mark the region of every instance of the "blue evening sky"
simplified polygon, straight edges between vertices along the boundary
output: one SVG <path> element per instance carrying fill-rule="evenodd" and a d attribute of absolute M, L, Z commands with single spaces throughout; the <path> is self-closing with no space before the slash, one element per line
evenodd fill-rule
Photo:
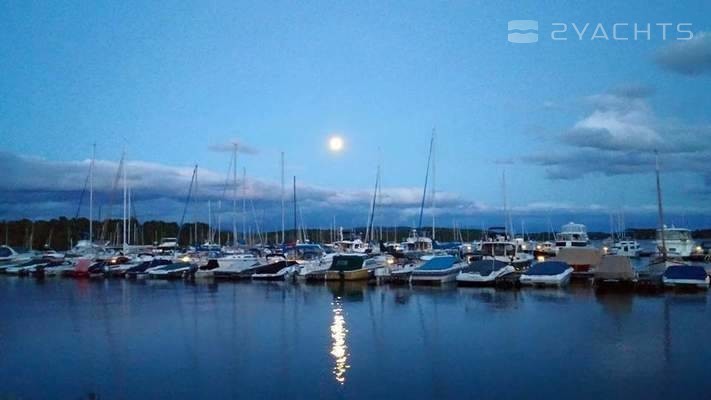
<path fill-rule="evenodd" d="M 571 38 L 563 43 L 550 40 L 551 22 L 603 24 L 609 31 L 613 23 L 691 23 L 693 33 L 711 31 L 709 1 L 636 1 L 603 3 L 598 1 L 448 2 L 411 1 L 391 2 L 111 2 L 4 2 L 0 7 L 0 129 L 4 152 L 56 161 L 88 159 L 94 141 L 100 159 L 117 160 L 125 140 L 129 158 L 173 166 L 199 166 L 224 174 L 230 157 L 207 148 L 236 138 L 259 151 L 239 158 L 250 176 L 267 181 L 279 180 L 279 151 L 286 151 L 288 173 L 313 186 L 337 190 L 371 190 L 380 147 L 385 187 L 422 187 L 430 131 L 437 129 L 437 190 L 459 194 L 463 200 L 498 207 L 502 204 L 501 173 L 506 170 L 510 205 L 523 209 L 537 203 L 566 206 L 645 207 L 655 204 L 653 176 L 643 173 L 612 175 L 582 158 L 561 168 L 580 169 L 580 176 L 554 179 L 549 169 L 526 158 L 554 153 L 572 154 L 581 149 L 558 138 L 594 112 L 590 97 L 636 86 L 652 92 L 642 100 L 643 125 L 651 115 L 654 126 L 667 125 L 704 130 L 710 125 L 709 72 L 682 74 L 659 64 L 654 57 L 676 40 L 661 41 L 655 29 L 651 40 L 612 41 Z M 664 174 L 666 205 L 683 213 L 706 212 L 710 172 L 680 169 Z M 507 43 L 507 21 L 533 18 L 540 23 L 540 42 L 532 44 Z M 341 154 L 331 154 L 325 146 L 329 135 L 342 134 L 347 146 Z"/>

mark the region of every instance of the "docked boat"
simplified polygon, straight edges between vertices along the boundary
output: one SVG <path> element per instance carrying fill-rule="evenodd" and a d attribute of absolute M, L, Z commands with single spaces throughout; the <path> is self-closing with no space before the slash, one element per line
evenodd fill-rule
<path fill-rule="evenodd" d="M 589 276 L 601 262 L 603 254 L 601 250 L 593 247 L 564 247 L 559 249 L 556 257 L 551 258 L 550 261 L 561 261 L 573 268 L 575 273 L 589 278 Z"/>
<path fill-rule="evenodd" d="M 456 257 L 447 255 L 441 256 L 437 255 L 424 262 L 412 271 L 409 278 L 410 283 L 439 284 L 451 282 L 455 281 L 457 275 L 461 269 L 467 266 L 467 263 L 459 261 Z"/>
<path fill-rule="evenodd" d="M 284 280 L 295 273 L 298 263 L 292 260 L 291 261 L 280 259 L 279 260 L 273 261 L 267 264 L 258 266 L 248 270 L 252 279 L 257 280 Z"/>
<path fill-rule="evenodd" d="M 656 234 L 656 246 L 661 249 L 665 244 L 666 248 L 666 256 L 673 258 L 688 258 L 699 252 L 689 229 L 684 228 L 668 227 L 665 224 L 662 229 L 657 229 Z M 664 236 L 662 239 L 662 231 Z"/>
<path fill-rule="evenodd" d="M 166 237 L 161 239 L 161 241 L 156 247 L 156 252 L 159 254 L 169 254 L 178 251 L 179 247 L 177 238 L 173 237 Z"/>
<path fill-rule="evenodd" d="M 642 250 L 641 246 L 636 240 L 632 239 L 624 239 L 615 241 L 609 249 L 607 249 L 607 254 L 612 255 L 630 257 L 635 258 L 640 257 Z"/>
<path fill-rule="evenodd" d="M 61 276 L 65 275 L 74 270 L 76 260 L 66 261 L 58 263 L 54 263 L 51 265 L 46 265 L 42 268 L 42 272 L 43 276 L 48 277 L 57 276 Z"/>
<path fill-rule="evenodd" d="M 555 245 L 557 249 L 568 247 L 587 247 L 591 244 L 587 233 L 587 229 L 585 225 L 572 222 L 563 225 L 560 232 L 556 236 Z"/>
<path fill-rule="evenodd" d="M 494 285 L 497 279 L 499 279 L 516 271 L 515 267 L 505 262 L 492 259 L 488 260 L 481 260 L 475 261 L 462 269 L 456 277 L 457 284 L 464 285 L 483 286 Z"/>
<path fill-rule="evenodd" d="M 150 269 L 147 273 L 149 278 L 158 279 L 175 279 L 183 277 L 184 274 L 190 272 L 194 267 L 193 263 L 185 262 L 176 262 L 155 268 Z"/>
<path fill-rule="evenodd" d="M 224 256 L 216 259 L 219 266 L 212 271 L 213 275 L 216 279 L 239 279 L 245 277 L 241 274 L 246 270 L 261 265 L 260 259 L 256 255 L 249 253 L 244 253 L 240 254 L 236 254 Z"/>
<path fill-rule="evenodd" d="M 632 286 L 638 281 L 638 275 L 631 263 L 629 257 L 617 255 L 605 255 L 602 259 L 599 265 L 595 268 L 593 282 L 597 287 L 612 286 Z"/>
<path fill-rule="evenodd" d="M 149 272 L 153 269 L 156 269 L 173 263 L 170 259 L 160 258 L 155 258 L 151 260 L 143 262 L 142 263 L 127 270 L 124 276 L 129 279 L 138 279 L 147 277 Z"/>
<path fill-rule="evenodd" d="M 674 265 L 667 267 L 662 278 L 664 286 L 671 287 L 693 287 L 705 289 L 708 289 L 710 280 L 707 272 L 703 267 L 694 265 Z"/>
<path fill-rule="evenodd" d="M 532 265 L 520 278 L 520 283 L 523 285 L 548 286 L 564 286 L 568 284 L 573 271 L 572 267 L 566 263 L 561 261 L 546 261 Z"/>
<path fill-rule="evenodd" d="M 352 254 L 340 254 L 333 256 L 331 264 L 329 268 L 325 270 L 312 272 L 306 275 L 306 281 L 345 281 L 366 280 L 370 278 L 374 270 L 377 266 L 373 259 L 369 259 L 365 254 Z"/>
<path fill-rule="evenodd" d="M 412 272 L 426 261 L 424 260 L 415 260 L 417 261 L 412 261 L 402 264 L 398 264 L 390 266 L 387 271 L 380 271 L 376 270 L 376 275 L 380 278 L 384 279 L 392 283 L 409 283 Z"/>
<path fill-rule="evenodd" d="M 371 248 L 359 238 L 351 240 L 341 240 L 334 243 L 333 244 L 338 253 L 366 253 Z"/>
<path fill-rule="evenodd" d="M 409 236 L 405 241 L 401 243 L 401 247 L 404 254 L 411 256 L 418 257 L 424 254 L 431 253 L 433 250 L 433 244 L 432 239 L 424 236 L 419 235 L 416 229 L 412 229 Z"/>
<path fill-rule="evenodd" d="M 553 257 L 557 254 L 557 250 L 554 242 L 548 241 L 536 244 L 535 249 L 533 253 L 535 257 L 542 257 L 546 258 L 549 257 Z"/>
<path fill-rule="evenodd" d="M 151 261 L 154 257 L 150 254 L 141 254 L 133 258 L 127 258 L 123 259 L 119 257 L 112 258 L 108 266 L 109 268 L 109 275 L 117 277 L 124 277 L 127 272 L 133 268 L 143 264 L 145 262 Z"/>
<path fill-rule="evenodd" d="M 513 241 L 495 239 L 493 240 L 487 240 L 482 242 L 480 252 L 482 260 L 494 260 L 506 263 L 518 270 L 524 269 L 531 265 L 534 259 L 533 255 L 524 251 L 521 244 Z"/>
<path fill-rule="evenodd" d="M 9 246 L 4 245 L 0 247 L 0 269 L 10 264 L 16 264 L 29 261 L 31 259 L 36 255 L 32 252 L 26 253 L 19 253 L 13 248 Z"/>
<path fill-rule="evenodd" d="M 22 263 L 9 265 L 5 267 L 4 272 L 11 275 L 21 275 L 19 276 L 28 275 L 32 269 L 33 270 L 38 267 L 41 267 L 53 261 L 42 258 L 36 258 Z"/>

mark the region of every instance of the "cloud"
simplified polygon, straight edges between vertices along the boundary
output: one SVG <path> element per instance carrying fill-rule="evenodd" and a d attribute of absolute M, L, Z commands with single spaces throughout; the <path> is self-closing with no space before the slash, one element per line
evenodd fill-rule
<path fill-rule="evenodd" d="M 563 144 L 553 149 L 522 157 L 524 162 L 544 167 L 548 179 L 576 179 L 589 174 L 618 175 L 646 173 L 652 171 L 654 160 L 653 152 L 657 150 L 661 153 L 667 171 L 689 171 L 711 176 L 711 168 L 706 160 L 711 159 L 711 125 L 690 125 L 657 117 L 649 102 L 655 90 L 642 85 L 627 85 L 587 97 L 585 102 L 590 108 L 587 115 L 575 122 L 571 128 L 557 135 L 556 142 Z"/>
<path fill-rule="evenodd" d="M 71 161 L 55 161 L 0 151 L 0 169 L 6 172 L 0 183 L 0 190 L 3 194 L 0 204 L 0 218 L 14 218 L 21 217 L 38 218 L 62 215 L 74 216 L 83 196 L 82 216 L 87 214 L 86 185 L 91 160 Z M 126 163 L 127 181 L 134 203 L 141 218 L 148 217 L 175 220 L 181 215 L 193 172 L 193 167 L 168 165 L 151 162 L 130 160 Z M 250 219 L 258 210 L 280 220 L 281 189 L 278 183 L 248 176 L 246 183 L 238 178 L 236 194 L 230 181 L 226 187 L 225 175 L 208 169 L 198 168 L 198 188 L 192 195 L 194 205 L 189 214 L 199 214 L 206 219 L 208 201 L 213 201 L 213 211 L 221 212 L 230 218 L 233 198 L 237 200 L 237 213 L 242 213 L 242 197 L 248 199 L 247 212 Z M 351 215 L 357 220 L 366 220 L 372 196 L 372 189 L 337 189 L 321 187 L 300 181 L 297 185 L 298 202 L 304 213 L 312 213 L 320 220 L 336 214 Z M 97 212 L 101 206 L 105 217 L 113 208 L 112 216 L 119 216 L 122 190 L 118 161 L 96 160 L 94 171 L 95 205 Z M 418 187 L 390 187 L 382 189 L 379 204 L 392 220 L 398 221 L 407 216 L 406 209 L 420 206 L 422 189 Z M 437 193 L 437 205 L 444 208 L 456 207 L 463 202 L 459 194 L 442 191 Z M 290 193 L 286 198 L 288 213 L 292 212 Z"/>
<path fill-rule="evenodd" d="M 233 152 L 236 147 L 238 153 L 253 155 L 258 153 L 258 150 L 244 143 L 239 139 L 235 138 L 223 143 L 209 145 L 208 148 L 209 150 L 217 152 Z"/>
<path fill-rule="evenodd" d="M 689 76 L 694 76 L 711 73 L 711 34 L 707 32 L 699 32 L 691 40 L 685 41 L 677 41 L 659 49 L 655 57 L 656 63 L 662 67 L 673 72 Z"/>

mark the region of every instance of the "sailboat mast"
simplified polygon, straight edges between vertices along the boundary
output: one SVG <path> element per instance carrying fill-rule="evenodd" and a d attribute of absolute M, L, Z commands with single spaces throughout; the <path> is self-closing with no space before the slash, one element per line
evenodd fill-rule
<path fill-rule="evenodd" d="M 418 229 L 422 229 L 422 222 L 425 199 L 427 191 L 427 187 L 429 175 L 431 158 L 432 156 L 432 152 L 434 141 L 434 129 L 433 129 L 431 138 L 430 143 L 429 152 L 427 161 L 427 165 L 425 181 L 423 189 L 423 196 L 422 196 L 420 212 L 419 216 Z"/>
<path fill-rule="evenodd" d="M 237 245 L 236 240 L 237 236 L 236 219 L 236 212 L 237 190 L 237 168 L 236 164 L 237 160 L 237 143 L 235 143 L 233 153 L 233 202 L 232 206 L 233 210 L 232 209 L 233 217 L 233 225 L 232 246 L 234 247 Z"/>
<path fill-rule="evenodd" d="M 193 209 L 194 219 L 194 243 L 196 247 L 199 245 L 198 228 L 198 217 L 196 209 L 197 209 L 197 201 Z M 195 180 L 195 189 L 196 195 L 197 197 L 198 189 L 198 166 L 196 163 L 195 170 L 194 178 Z"/>
<path fill-rule="evenodd" d="M 663 260 L 667 260 L 667 252 L 665 236 L 665 231 L 663 211 L 662 200 L 661 186 L 660 179 L 660 172 L 658 152 L 655 149 L 655 162 L 656 184 L 657 193 L 658 209 L 658 215 L 660 228 L 660 232 L 662 243 L 662 254 Z"/>
<path fill-rule="evenodd" d="M 125 149 L 122 159 L 124 160 L 122 167 L 123 192 L 123 219 L 122 234 L 123 250 L 126 251 L 127 249 L 127 244 L 126 240 L 127 230 L 126 220 L 127 214 L 127 198 L 128 194 L 127 189 L 126 163 L 125 158 Z"/>
<path fill-rule="evenodd" d="M 378 165 L 376 175 L 376 179 L 371 206 L 369 217 L 368 225 L 366 229 L 366 242 L 372 241 L 373 231 L 373 224 L 378 191 L 380 176 L 380 165 Z"/>
<path fill-rule="evenodd" d="M 127 189 L 128 194 L 127 205 L 127 221 L 128 225 L 127 230 L 127 238 L 126 243 L 130 245 L 131 239 L 131 190 L 129 186 Z"/>
<path fill-rule="evenodd" d="M 92 147 L 92 159 L 90 165 L 90 174 L 89 183 L 90 187 L 89 202 L 89 242 L 91 246 L 93 243 L 93 206 L 94 178 L 93 180 L 96 152 L 96 144 L 94 143 Z"/>
<path fill-rule="evenodd" d="M 435 136 L 436 132 L 433 128 L 432 137 L 432 179 L 431 198 L 432 220 L 432 240 L 435 240 L 435 225 L 436 203 L 435 199 L 436 189 L 436 161 Z"/>
<path fill-rule="evenodd" d="M 246 215 L 246 198 L 247 194 L 246 189 L 246 168 L 243 167 L 242 186 L 242 236 L 246 244 L 248 242 L 247 238 Z"/>
<path fill-rule="evenodd" d="M 284 156 L 284 152 L 281 152 L 281 244 L 285 243 L 285 185 Z"/>
<path fill-rule="evenodd" d="M 294 176 L 293 179 L 293 200 L 294 232 L 294 237 L 295 243 L 298 242 L 298 238 L 297 217 L 297 210 L 296 189 L 296 176 Z"/>

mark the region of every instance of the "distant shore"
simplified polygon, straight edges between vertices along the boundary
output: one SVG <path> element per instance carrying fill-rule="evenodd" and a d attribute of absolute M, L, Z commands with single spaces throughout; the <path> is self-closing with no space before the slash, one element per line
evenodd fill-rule
<path fill-rule="evenodd" d="M 25 219 L 0 222 L 0 243 L 16 247 L 40 249 L 46 246 L 59 250 L 67 249 L 80 240 L 88 238 L 89 222 L 88 218 L 72 218 L 60 217 L 49 220 L 33 220 Z M 205 223 L 185 223 L 181 230 L 177 222 L 163 221 L 139 221 L 131 219 L 131 243 L 138 245 L 150 245 L 159 241 L 164 237 L 179 237 L 179 242 L 184 245 L 204 242 L 210 240 L 216 243 L 231 243 L 233 231 L 224 224 L 220 230 Z M 436 228 L 435 235 L 436 239 L 441 242 L 461 241 L 468 242 L 482 238 L 482 228 L 443 228 Z M 122 231 L 121 219 L 108 219 L 100 221 L 93 221 L 94 239 L 109 242 L 116 242 Z M 243 233 L 241 225 L 237 227 L 238 240 L 253 243 L 281 243 L 281 231 L 257 232 L 254 227 L 249 228 Z M 408 236 L 412 227 L 398 226 L 375 227 L 375 239 L 387 241 L 399 241 Z M 329 228 L 310 228 L 303 230 L 312 242 L 331 242 L 338 233 Z M 631 228 L 626 230 L 628 236 L 641 240 L 653 240 L 655 235 L 655 227 Z M 551 232 L 525 232 L 527 239 L 542 241 L 553 239 Z M 692 234 L 695 239 L 711 239 L 711 228 L 692 230 Z M 609 232 L 589 232 L 589 237 L 593 240 L 602 240 L 611 236 Z M 367 231 L 365 227 L 343 228 L 344 231 L 363 234 Z M 286 242 L 293 241 L 295 229 L 285 229 Z M 430 236 L 432 232 L 430 227 L 422 227 L 423 234 Z"/>

